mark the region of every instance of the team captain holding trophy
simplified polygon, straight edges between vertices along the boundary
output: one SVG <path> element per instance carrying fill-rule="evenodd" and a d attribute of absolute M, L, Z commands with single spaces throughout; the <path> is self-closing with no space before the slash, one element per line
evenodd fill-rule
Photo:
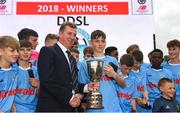
<path fill-rule="evenodd" d="M 106 36 L 104 32 L 100 30 L 96 30 L 91 33 L 91 40 L 90 42 L 92 47 L 94 51 L 93 57 L 90 58 L 86 61 L 81 61 L 79 65 L 79 72 L 78 79 L 80 83 L 87 84 L 91 82 L 99 82 L 100 87 L 98 92 L 94 90 L 88 94 L 88 106 L 87 111 L 90 112 L 121 112 L 121 109 L 119 105 L 119 101 L 117 95 L 115 86 L 117 83 L 122 86 L 125 86 L 125 83 L 123 79 L 114 71 L 113 70 L 112 66 L 109 65 L 109 63 L 114 64 L 118 67 L 119 67 L 119 65 L 117 61 L 114 57 L 104 55 L 104 51 L 106 44 Z M 102 100 L 101 102 L 101 98 L 102 96 Z M 89 74 L 88 72 L 89 69 Z"/>

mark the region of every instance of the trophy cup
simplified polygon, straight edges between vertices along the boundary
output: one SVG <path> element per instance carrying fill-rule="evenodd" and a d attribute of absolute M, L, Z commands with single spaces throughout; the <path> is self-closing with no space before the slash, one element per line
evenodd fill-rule
<path fill-rule="evenodd" d="M 103 70 L 103 61 L 95 60 L 89 60 L 88 62 L 87 60 L 88 74 L 89 72 L 90 81 L 93 82 L 100 82 L 100 80 Z M 102 96 L 99 91 L 95 90 L 94 90 L 90 92 L 89 91 L 87 98 L 87 104 L 88 102 L 87 108 L 94 109 L 101 109 L 102 107 Z"/>

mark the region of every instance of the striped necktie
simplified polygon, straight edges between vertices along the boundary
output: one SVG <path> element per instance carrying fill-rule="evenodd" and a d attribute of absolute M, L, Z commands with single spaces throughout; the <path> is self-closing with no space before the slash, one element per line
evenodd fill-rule
<path fill-rule="evenodd" d="M 76 93 L 78 90 L 78 76 L 77 78 L 78 74 L 77 63 L 75 59 L 71 54 L 70 51 L 67 50 L 66 52 L 68 55 L 69 62 L 71 73 L 73 84 L 73 88 Z"/>

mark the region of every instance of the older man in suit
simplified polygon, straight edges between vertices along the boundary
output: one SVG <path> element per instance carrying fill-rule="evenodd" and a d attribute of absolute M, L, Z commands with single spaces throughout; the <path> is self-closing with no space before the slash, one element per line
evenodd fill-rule
<path fill-rule="evenodd" d="M 76 39 L 76 29 L 77 29 L 75 24 L 70 22 L 66 22 L 61 25 L 61 26 L 59 30 L 59 34 L 60 38 L 58 43 L 51 47 L 42 47 L 38 61 L 38 68 L 40 79 L 40 89 L 39 98 L 37 106 L 36 111 L 45 112 L 53 112 L 57 111 L 64 112 L 72 112 L 76 110 L 74 109 L 80 105 L 81 93 L 83 92 L 84 86 L 83 84 L 80 84 L 78 88 L 80 89 L 76 92 L 74 90 L 74 82 L 71 71 L 73 67 L 71 67 L 71 62 L 69 58 L 68 52 L 74 43 Z"/>

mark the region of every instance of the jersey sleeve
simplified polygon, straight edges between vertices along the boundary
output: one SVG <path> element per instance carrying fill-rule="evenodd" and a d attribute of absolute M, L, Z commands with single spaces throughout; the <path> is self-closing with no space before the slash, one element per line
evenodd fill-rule
<path fill-rule="evenodd" d="M 88 84 L 90 81 L 87 68 L 87 64 L 86 61 L 80 61 L 82 62 L 78 62 L 78 70 L 79 68 L 78 75 L 78 82 L 84 84 Z"/>
<path fill-rule="evenodd" d="M 142 85 L 144 86 L 144 90 L 147 91 L 147 87 L 146 84 L 147 80 L 146 71 L 143 72 Z"/>
<path fill-rule="evenodd" d="M 132 96 L 131 98 L 133 99 L 138 98 L 140 94 L 138 93 L 137 88 L 137 84 L 134 80 L 133 87 L 134 85 Z M 133 81 L 132 80 L 132 82 L 133 82 Z"/>

